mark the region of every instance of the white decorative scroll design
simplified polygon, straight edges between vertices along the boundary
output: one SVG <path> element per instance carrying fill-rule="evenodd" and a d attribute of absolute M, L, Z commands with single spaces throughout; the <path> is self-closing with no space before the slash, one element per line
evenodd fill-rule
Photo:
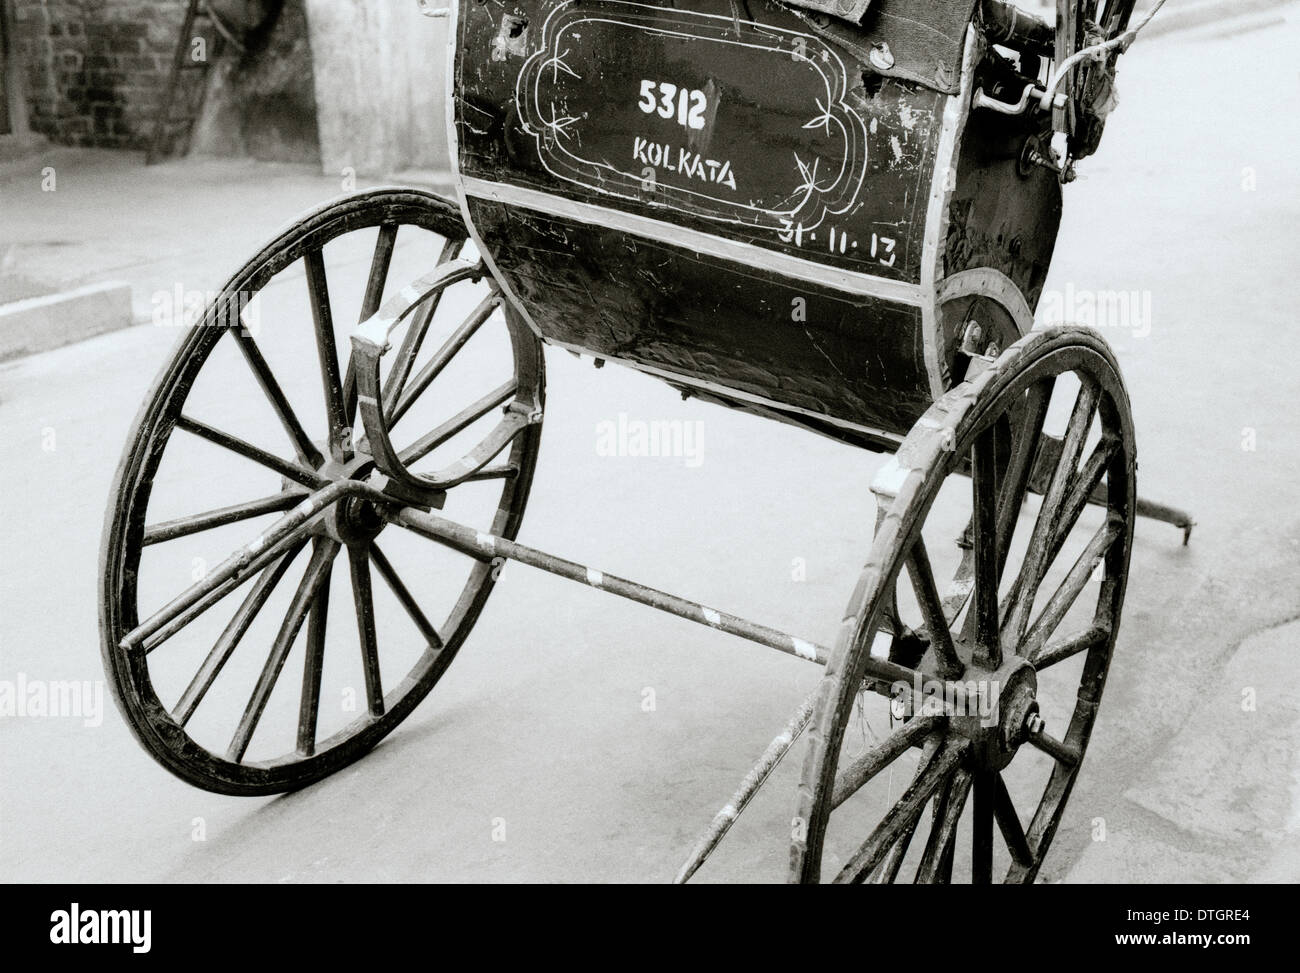
<path fill-rule="evenodd" d="M 867 164 L 867 132 L 863 118 L 846 103 L 852 76 L 839 54 L 816 35 L 723 16 L 615 0 L 561 0 L 544 19 L 539 46 L 521 68 L 516 84 L 517 111 L 525 132 L 533 138 L 541 165 L 551 176 L 604 197 L 622 198 L 711 220 L 785 234 L 813 230 L 830 217 L 848 213 L 859 203 Z"/>

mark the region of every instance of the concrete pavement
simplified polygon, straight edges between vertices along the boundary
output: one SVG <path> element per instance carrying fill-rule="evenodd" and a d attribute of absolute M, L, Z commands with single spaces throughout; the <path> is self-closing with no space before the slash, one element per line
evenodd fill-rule
<path fill-rule="evenodd" d="M 1050 290 L 1061 295 L 1123 290 L 1150 296 L 1149 319 L 1100 322 L 1119 351 L 1139 427 L 1142 493 L 1193 508 L 1200 524 L 1189 549 L 1170 527 L 1140 523 L 1120 643 L 1089 757 L 1043 876 L 1046 881 L 1296 880 L 1298 711 L 1295 619 L 1300 617 L 1300 516 L 1295 509 L 1300 439 L 1295 403 L 1300 287 L 1294 256 L 1300 218 L 1300 101 L 1290 71 L 1300 32 L 1292 7 L 1284 21 L 1241 32 L 1256 20 L 1138 43 L 1122 65 L 1121 99 L 1102 150 L 1070 189 Z M 0 876 L 37 881 L 667 880 L 712 814 L 818 677 L 812 667 L 512 565 L 456 665 L 405 725 L 361 763 L 302 793 L 257 801 L 213 797 L 175 781 L 140 752 L 106 699 L 103 718 L 5 718 L 0 726 Z M 880 460 L 780 426 L 689 402 L 645 378 L 550 354 L 547 428 L 523 541 L 821 640 L 830 640 L 869 543 L 875 508 L 867 488 Z M 132 415 L 175 334 L 148 325 L 0 366 L 0 490 L 10 514 L 0 538 L 0 679 L 101 680 L 95 617 L 96 547 L 110 478 Z M 121 259 L 149 269 L 145 287 L 211 286 L 290 214 L 338 190 L 337 183 L 299 172 L 269 190 L 215 177 L 185 206 L 133 209 L 127 184 L 60 180 L 105 218 L 138 222 L 137 246 Z M 700 880 L 780 879 L 797 759 L 782 764 Z M 598 455 L 597 424 L 620 416 L 704 422 L 704 463 Z M 65 240 L 73 259 L 48 259 L 50 274 L 71 274 L 105 254 L 52 216 L 34 213 L 24 232 Z"/>
<path fill-rule="evenodd" d="M 0 278 L 21 277 L 28 281 L 28 292 L 7 296 L 0 284 L 0 302 L 111 280 L 126 280 L 133 285 L 135 322 L 149 322 L 154 312 L 154 295 L 173 291 L 178 282 L 184 291 L 211 292 L 278 226 L 308 207 L 345 191 L 340 179 L 321 175 L 314 166 L 267 163 L 238 159 L 209 158 L 168 161 L 145 169 L 142 153 L 47 147 L 38 154 L 0 165 L 0 256 L 6 264 Z"/>

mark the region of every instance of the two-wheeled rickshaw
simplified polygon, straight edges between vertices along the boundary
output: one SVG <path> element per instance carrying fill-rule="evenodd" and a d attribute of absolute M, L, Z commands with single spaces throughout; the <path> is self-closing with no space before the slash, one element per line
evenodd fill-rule
<path fill-rule="evenodd" d="M 1115 64 L 1134 39 L 1134 0 L 1058 0 L 1054 25 L 998 0 L 646 0 L 459 0 L 450 17 L 449 105 L 455 199 L 407 188 L 370 189 L 318 208 L 283 231 L 242 267 L 180 341 L 143 405 L 116 479 L 101 556 L 103 653 L 120 708 L 143 747 L 180 779 L 221 794 L 266 795 L 304 787 L 357 760 L 413 712 L 468 640 L 504 563 L 512 560 L 760 644 L 825 672 L 687 856 L 677 879 L 694 875 L 797 739 L 807 740 L 786 843 L 791 881 L 935 881 L 1033 881 L 1056 834 L 1090 740 L 1118 633 L 1137 515 L 1192 528 L 1187 514 L 1137 498 L 1135 430 L 1116 355 L 1093 329 L 1034 326 L 1061 220 L 1063 188 L 1098 144 L 1114 100 Z M 890 456 L 874 479 L 876 533 L 832 644 L 823 645 L 518 543 L 545 418 L 543 345 L 630 366 L 690 395 Z M 864 746 L 851 727 L 869 704 L 888 708 L 887 726 Z M 192 544 L 218 537 L 216 559 L 192 556 Z M 353 709 L 336 705 L 333 684 L 355 687 Z M 199 505 L 202 487 L 226 489 L 222 503 Z M 404 566 L 393 552 L 400 543 L 417 545 Z"/>

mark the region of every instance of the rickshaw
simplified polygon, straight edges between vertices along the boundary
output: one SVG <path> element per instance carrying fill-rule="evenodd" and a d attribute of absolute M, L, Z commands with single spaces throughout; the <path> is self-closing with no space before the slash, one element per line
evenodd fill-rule
<path fill-rule="evenodd" d="M 466 642 L 505 563 L 511 560 L 765 646 L 825 672 L 685 858 L 678 882 L 699 869 L 797 740 L 807 739 L 786 844 L 790 881 L 948 882 L 967 871 L 974 883 L 1035 881 L 1080 773 L 1117 639 L 1137 515 L 1192 529 L 1188 513 L 1137 498 L 1134 424 L 1116 356 L 1098 331 L 1074 326 L 1034 328 L 1069 182 L 1097 147 L 1112 106 L 1117 61 L 1135 38 L 1134 0 L 1058 0 L 1054 25 L 1000 0 L 523 0 L 503 4 L 463 1 L 425 13 L 450 18 L 449 119 L 456 198 L 409 188 L 366 189 L 308 213 L 256 253 L 184 333 L 141 409 L 116 477 L 102 548 L 101 623 L 105 664 L 121 712 L 144 749 L 184 782 L 225 795 L 268 795 L 305 787 L 356 761 L 413 712 Z M 875 535 L 832 644 L 807 639 L 518 543 L 546 414 L 543 345 L 631 367 L 701 401 L 779 421 L 889 457 L 873 479 Z M 886 706 L 889 729 L 854 749 L 866 706 Z M 403 571 L 387 550 L 402 540 L 441 560 Z M 422 240 L 413 274 L 397 277 L 398 233 Z M 352 595 L 331 601 L 331 579 L 345 552 Z M 293 332 L 310 351 L 275 364 L 275 344 Z M 445 616 L 415 589 L 451 580 Z M 214 564 L 185 545 L 229 533 Z M 227 486 L 241 499 L 204 509 L 198 492 Z M 323 691 L 340 669 L 353 709 Z M 494 365 L 458 366 L 481 343 Z M 301 683 L 281 678 L 290 657 L 301 658 Z M 433 401 L 441 416 L 398 423 Z M 472 495 L 478 521 L 452 514 Z M 265 496 L 246 492 L 253 473 L 266 478 Z M 302 553 L 297 585 L 280 585 Z"/>

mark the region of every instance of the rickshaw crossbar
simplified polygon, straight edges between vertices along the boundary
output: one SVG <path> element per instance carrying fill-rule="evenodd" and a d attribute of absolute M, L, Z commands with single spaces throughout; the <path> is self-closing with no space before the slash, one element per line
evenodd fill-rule
<path fill-rule="evenodd" d="M 478 559 L 494 560 L 499 558 L 513 560 L 567 579 L 777 650 L 783 653 L 822 665 L 827 663 L 831 652 L 827 648 L 778 630 L 633 581 L 600 571 L 489 533 L 480 532 L 437 515 L 408 508 L 397 513 L 395 521 L 416 533 Z M 870 674 L 887 681 L 911 679 L 911 670 L 874 659 L 882 668 Z"/>

